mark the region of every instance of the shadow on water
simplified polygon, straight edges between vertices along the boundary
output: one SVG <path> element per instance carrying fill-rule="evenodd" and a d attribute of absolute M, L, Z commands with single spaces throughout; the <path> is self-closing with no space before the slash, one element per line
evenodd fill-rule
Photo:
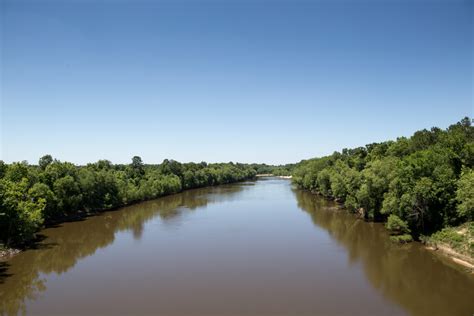
<path fill-rule="evenodd" d="M 145 223 L 156 217 L 160 218 L 164 224 L 171 220 L 179 220 L 184 213 L 213 203 L 238 199 L 238 193 L 247 188 L 241 184 L 237 184 L 191 190 L 107 212 L 99 213 L 84 220 L 67 222 L 44 230 L 39 235 L 39 240 L 33 248 L 17 255 L 7 262 L 0 263 L 0 314 L 14 315 L 25 312 L 25 299 L 36 299 L 41 292 L 46 290 L 46 280 L 40 275 L 54 273 L 63 274 L 71 268 L 81 259 L 93 255 L 99 248 L 104 248 L 113 243 L 116 233 L 123 231 L 131 231 L 135 239 L 141 238 Z M 249 181 L 248 186 L 253 184 Z"/>
<path fill-rule="evenodd" d="M 298 205 L 301 209 L 309 214 L 314 224 L 326 230 L 332 239 L 347 250 L 349 264 L 362 263 L 363 270 L 371 285 L 386 297 L 407 309 L 412 315 L 472 315 L 474 311 L 474 277 L 464 271 L 446 265 L 445 261 L 435 256 L 424 248 L 418 243 L 413 243 L 401 246 L 390 241 L 387 232 L 381 224 L 375 223 L 367 223 L 344 210 L 340 210 L 335 203 L 303 191 L 294 190 Z"/>
<path fill-rule="evenodd" d="M 7 272 L 9 265 L 7 262 L 0 262 L 0 284 L 3 283 L 4 283 L 4 280 L 8 277 L 12 275 L 8 273 Z"/>
<path fill-rule="evenodd" d="M 45 235 L 41 233 L 40 233 L 36 235 L 35 242 L 29 246 L 27 250 L 34 250 L 49 249 L 55 246 L 57 246 L 57 243 L 55 242 L 47 241 L 48 237 Z"/>

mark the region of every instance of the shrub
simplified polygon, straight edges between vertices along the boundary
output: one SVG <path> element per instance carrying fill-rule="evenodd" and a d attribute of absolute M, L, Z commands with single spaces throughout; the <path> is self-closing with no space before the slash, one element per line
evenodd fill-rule
<path fill-rule="evenodd" d="M 409 234 L 410 230 L 407 223 L 398 217 L 397 215 L 391 214 L 388 218 L 386 225 L 386 228 L 392 232 L 394 234 L 398 235 L 405 234 Z"/>

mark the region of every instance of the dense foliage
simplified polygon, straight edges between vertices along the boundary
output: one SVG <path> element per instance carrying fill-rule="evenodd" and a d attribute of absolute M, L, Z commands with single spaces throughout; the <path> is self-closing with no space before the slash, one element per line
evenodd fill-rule
<path fill-rule="evenodd" d="M 186 189 L 230 183 L 254 178 L 257 172 L 250 166 L 236 163 L 208 164 L 204 162 L 198 163 L 182 163 L 172 160 L 165 160 L 159 165 L 145 165 L 139 156 L 132 157 L 132 163 L 128 165 L 114 165 L 105 159 L 85 166 L 77 166 L 71 163 L 54 160 L 49 154 L 40 159 L 38 165 L 30 165 L 26 162 L 19 162 L 8 165 L 0 160 L 0 244 L 9 245 L 19 245 L 31 240 L 35 234 L 46 222 L 77 214 L 81 211 L 95 211 L 108 209 L 179 192 Z"/>
<path fill-rule="evenodd" d="M 337 200 L 345 205 L 348 209 L 359 213 L 367 220 L 387 221 L 386 227 L 402 241 L 409 241 L 412 236 L 416 238 L 423 234 L 429 234 L 446 227 L 455 225 L 474 219 L 474 129 L 468 117 L 444 130 L 437 128 L 418 131 L 409 138 L 402 137 L 397 140 L 371 144 L 353 149 L 344 149 L 329 156 L 303 161 L 294 169 L 293 180 L 298 186 Z"/>
<path fill-rule="evenodd" d="M 257 174 L 261 175 L 264 174 L 270 174 L 276 176 L 289 176 L 291 175 L 294 168 L 295 168 L 296 164 L 276 165 L 258 164 L 253 164 L 249 165 L 256 170 Z"/>

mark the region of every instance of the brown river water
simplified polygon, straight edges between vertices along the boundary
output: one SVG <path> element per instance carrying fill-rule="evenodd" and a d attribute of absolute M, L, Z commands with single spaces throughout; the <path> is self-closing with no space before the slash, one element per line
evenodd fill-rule
<path fill-rule="evenodd" d="M 100 214 L 81 221 L 65 223 L 41 232 L 44 239 L 35 249 L 25 251 L 0 265 L 0 314 L 65 315 L 461 315 L 474 315 L 474 276 L 417 243 L 401 246 L 390 242 L 387 233 L 381 224 L 367 223 L 342 210 L 338 210 L 332 202 L 293 188 L 288 180 L 268 178 L 256 181 L 190 191 Z"/>

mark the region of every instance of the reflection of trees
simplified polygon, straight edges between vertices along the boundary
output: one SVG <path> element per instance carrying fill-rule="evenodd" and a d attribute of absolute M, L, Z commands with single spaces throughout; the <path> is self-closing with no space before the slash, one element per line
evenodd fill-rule
<path fill-rule="evenodd" d="M 131 230 L 136 238 L 140 238 L 143 232 L 144 223 L 158 216 L 165 222 L 172 218 L 178 218 L 185 209 L 193 210 L 220 201 L 231 200 L 235 194 L 241 192 L 244 187 L 240 185 L 225 185 L 220 187 L 196 189 L 123 208 L 115 211 L 106 212 L 89 218 L 87 220 L 64 224 L 62 227 L 48 229 L 43 232 L 46 238 L 34 249 L 27 251 L 0 265 L 0 314 L 10 314 L 14 315 L 25 312 L 24 299 L 34 299 L 38 294 L 46 289 L 45 280 L 40 278 L 40 273 L 48 274 L 54 272 L 60 274 L 65 272 L 75 265 L 78 260 L 94 254 L 97 249 L 105 247 L 113 242 L 116 233 L 125 230 Z"/>
<path fill-rule="evenodd" d="M 415 243 L 403 246 L 392 243 L 389 239 L 386 231 L 380 224 L 370 223 L 355 219 L 353 215 L 349 214 L 343 210 L 336 210 L 335 204 L 324 199 L 296 189 L 294 193 L 298 202 L 298 206 L 310 215 L 314 224 L 327 230 L 331 237 L 348 250 L 350 262 L 361 262 L 368 280 L 385 296 L 401 305 L 414 315 L 470 315 L 474 310 L 474 277 L 466 273 L 449 267 L 419 245 Z"/>
<path fill-rule="evenodd" d="M 5 278 L 9 276 L 8 272 L 7 274 L 8 266 L 9 266 L 8 263 L 0 261 L 0 284 L 3 283 Z"/>

